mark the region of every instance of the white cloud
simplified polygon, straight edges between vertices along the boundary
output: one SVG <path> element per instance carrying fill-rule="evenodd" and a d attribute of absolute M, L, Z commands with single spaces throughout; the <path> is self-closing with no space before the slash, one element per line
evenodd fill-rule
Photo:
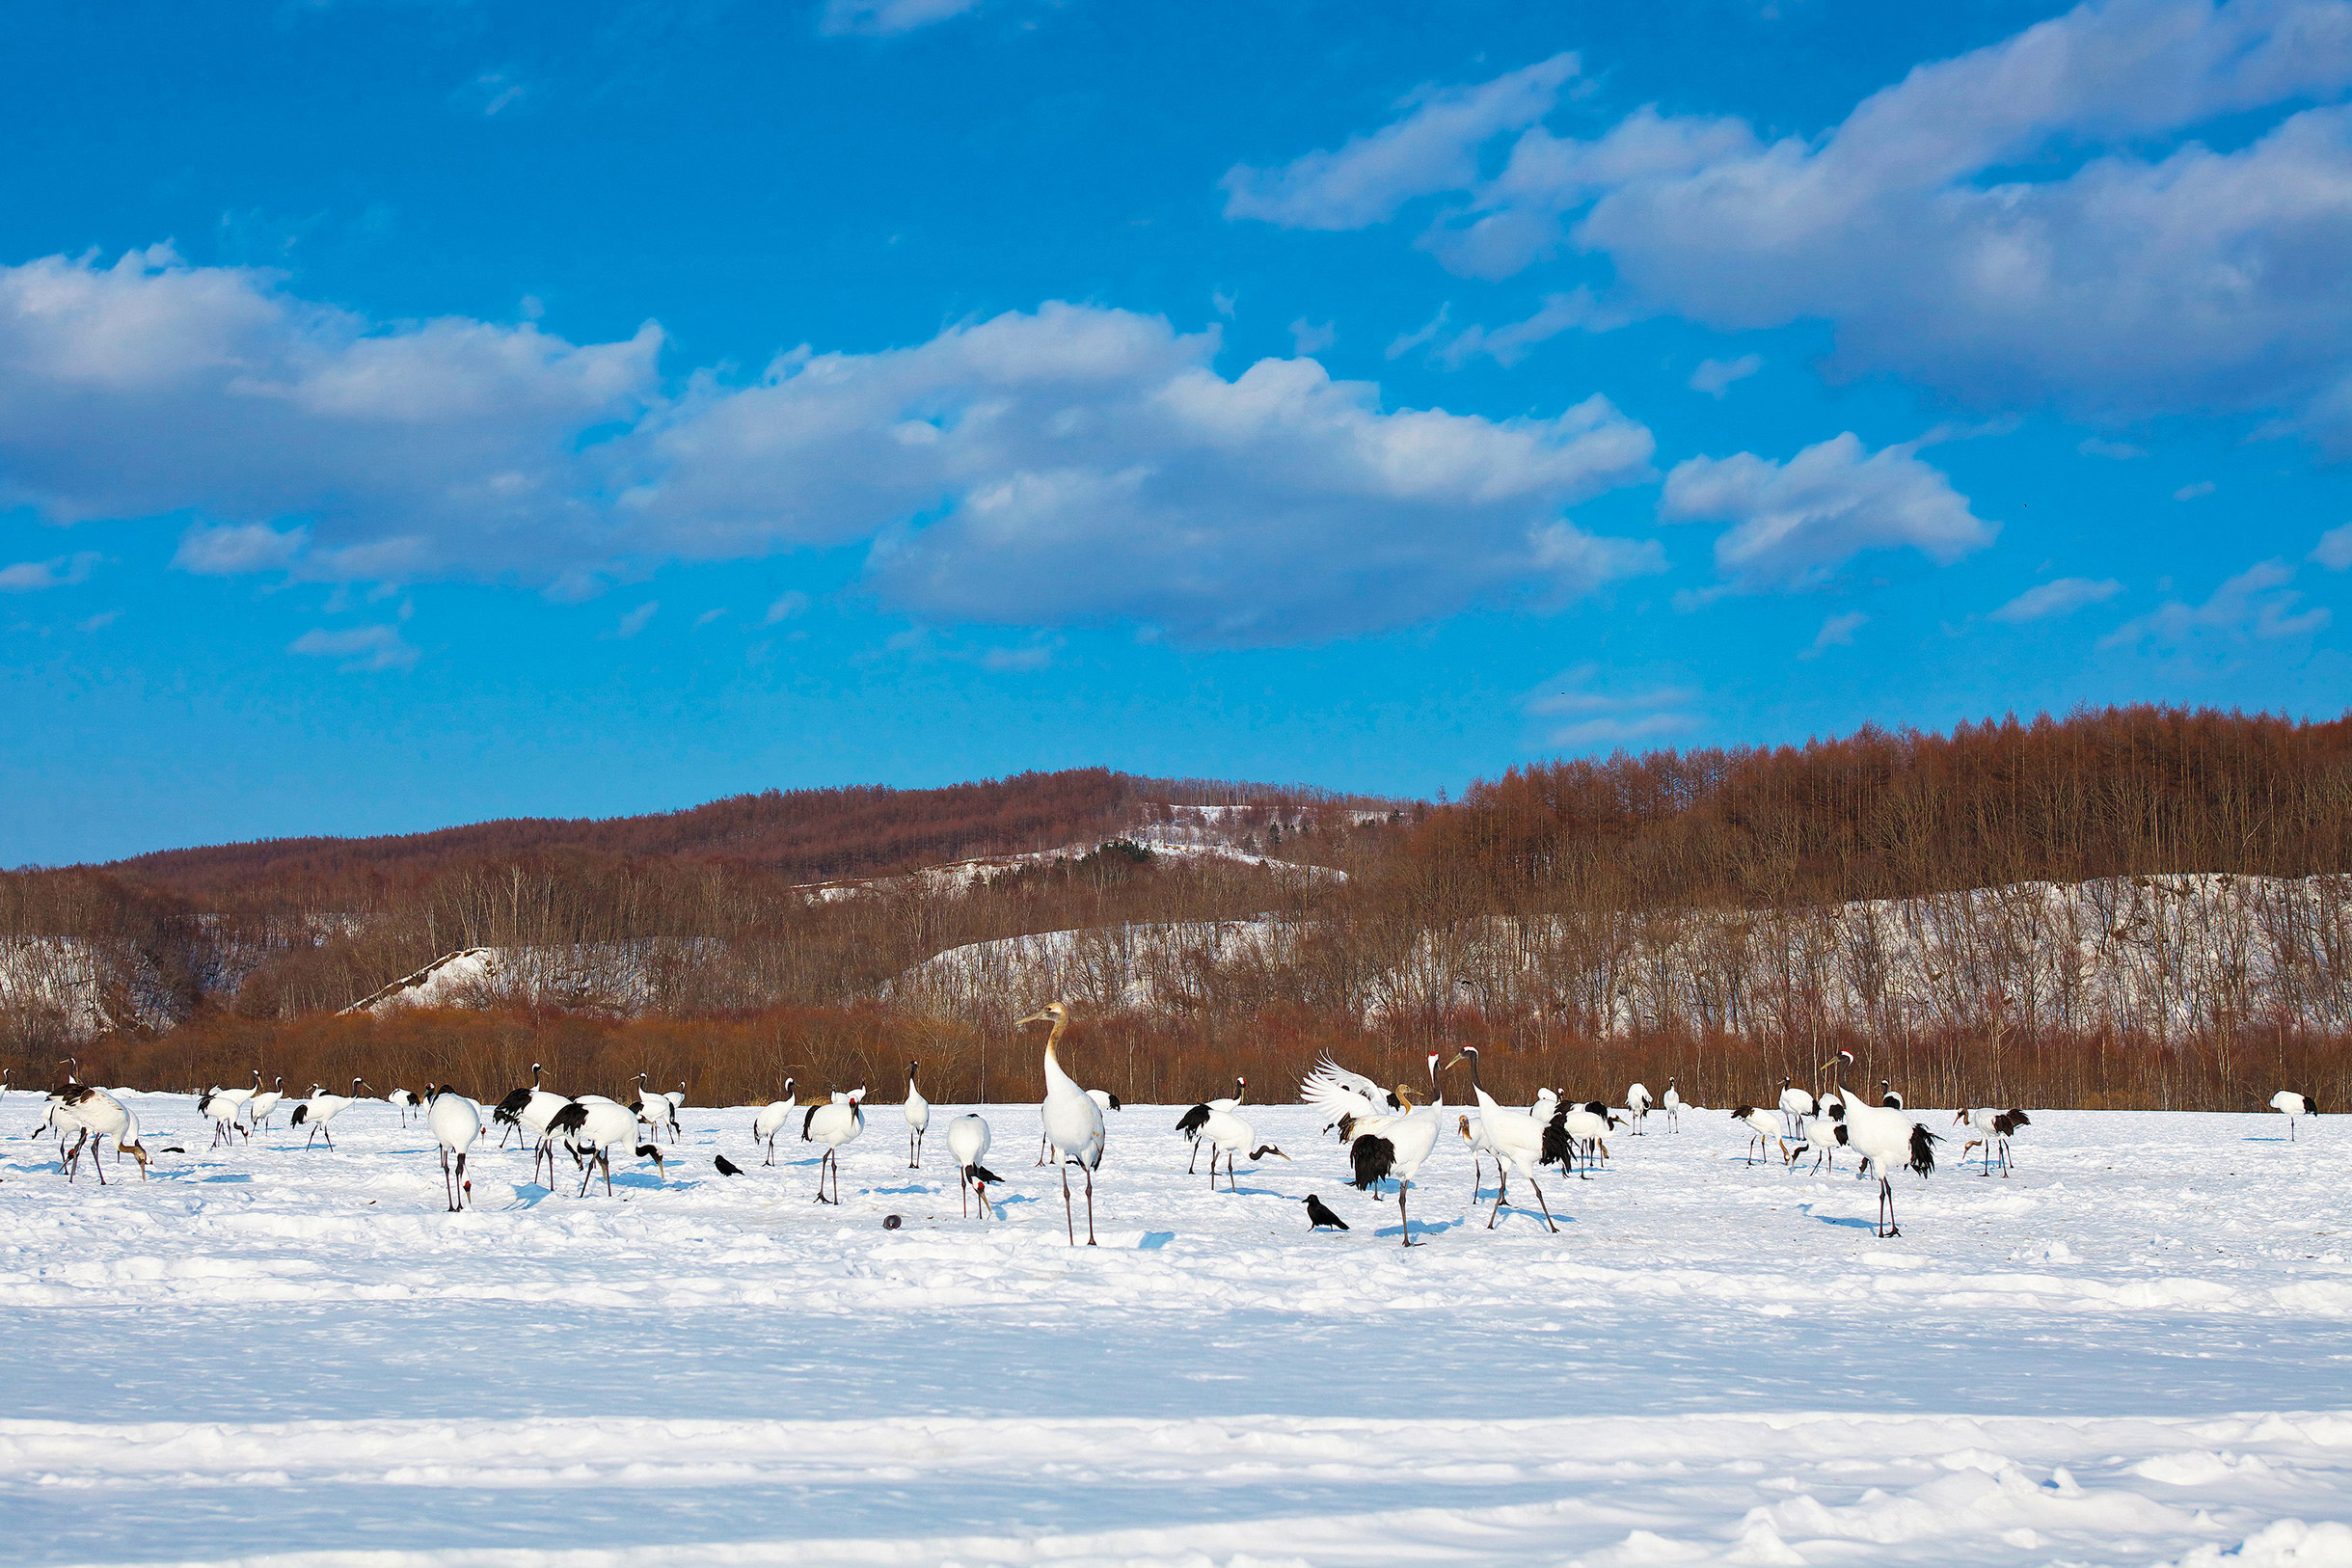
<path fill-rule="evenodd" d="M 728 615 L 729 611 L 725 607 L 707 609 L 697 616 L 692 626 L 698 630 L 703 627 L 714 624 Z"/>
<path fill-rule="evenodd" d="M 877 36 L 893 36 L 907 33 L 976 10 L 980 0 L 828 0 L 819 18 L 819 31 L 830 35 L 858 34 Z"/>
<path fill-rule="evenodd" d="M 2173 494 L 2173 500 L 2184 502 L 2201 499 L 2214 493 L 2217 487 L 2214 482 L 2206 480 L 2194 482 L 2176 489 Z"/>
<path fill-rule="evenodd" d="M 1871 618 L 1862 611 L 1848 611 L 1826 617 L 1809 647 L 1797 656 L 1802 661 L 1817 658 L 1829 648 L 1852 645 L 1855 632 Z"/>
<path fill-rule="evenodd" d="M 1452 194 L 1420 241 L 1453 271 L 1495 278 L 1570 252 L 1606 260 L 1621 303 L 1741 330 L 1815 317 L 1836 324 L 1838 364 L 1850 371 L 1890 370 L 1989 404 L 2039 400 L 2100 416 L 2224 409 L 2274 411 L 2352 451 L 2352 296 L 2338 259 L 2352 249 L 2352 109 L 2321 103 L 2352 87 L 2352 6 L 2337 0 L 2116 0 L 2082 6 L 1989 46 L 1913 69 L 1820 136 L 1767 139 L 1742 121 L 1640 110 L 1590 139 L 1497 117 L 1488 137 L 1511 137 L 1500 172 L 1484 176 L 1473 119 L 1383 201 L 1311 200 L 1357 149 L 1422 122 L 1422 112 L 1264 177 L 1286 197 L 1235 212 L 1303 227 L 1354 227 L 1390 217 L 1408 194 Z M 2259 114 L 2218 149 L 2181 138 L 2220 117 Z M 1476 102 L 1475 86 L 1434 95 L 1430 102 Z"/>
<path fill-rule="evenodd" d="M 810 597 L 804 592 L 795 589 L 784 592 L 769 606 L 763 618 L 762 626 L 774 625 L 805 612 L 810 606 Z"/>
<path fill-rule="evenodd" d="M 1523 710 L 1533 718 L 1547 721 L 1542 743 L 1547 745 L 1575 750 L 1612 747 L 1684 732 L 1698 725 L 1698 716 L 1690 709 L 1700 693 L 1687 687 L 1659 687 L 1628 692 L 1611 692 L 1593 689 L 1601 666 L 1587 663 L 1564 672 L 1536 689 L 1522 702 Z"/>
<path fill-rule="evenodd" d="M 1693 372 L 1688 383 L 1691 389 L 1720 400 L 1732 385 L 1758 372 L 1764 362 L 1759 354 L 1749 353 L 1731 360 L 1709 359 L 1702 362 Z"/>
<path fill-rule="evenodd" d="M 84 582 L 102 557 L 96 553 L 82 552 L 41 561 L 27 561 L 0 567 L 0 592 L 30 592 Z"/>
<path fill-rule="evenodd" d="M 621 616 L 615 629 L 615 636 L 625 639 L 635 637 L 648 625 L 660 608 L 658 601 L 648 601 L 631 609 Z"/>
<path fill-rule="evenodd" d="M 1561 54 L 1474 87 L 1421 91 L 1406 100 L 1412 112 L 1376 131 L 1354 137 L 1337 151 L 1311 153 L 1274 170 L 1236 166 L 1224 176 L 1228 217 L 1260 219 L 1297 228 L 1340 230 L 1385 221 L 1409 200 L 1434 192 L 1466 187 L 1477 177 L 1476 148 L 1500 133 L 1530 125 L 1552 110 L 1562 85 L 1580 69 L 1575 54 Z"/>
<path fill-rule="evenodd" d="M 1733 525 L 1715 544 L 1715 562 L 1726 578 L 1746 588 L 1817 585 L 1856 554 L 1875 549 L 1912 548 L 1944 565 L 1991 543 L 1998 527 L 1978 519 L 1942 473 L 1918 458 L 1910 446 L 1895 446 L 1868 454 L 1855 435 L 1847 433 L 1806 448 L 1784 464 L 1744 452 L 1721 459 L 1701 457 L 1677 465 L 1665 481 L 1659 516 L 1665 522 L 1721 522 Z"/>
<path fill-rule="evenodd" d="M 2120 593 L 2123 585 L 2117 580 L 2092 580 L 2067 577 L 2026 590 L 1988 613 L 1990 619 L 2015 624 L 2066 615 L 2089 605 L 2105 602 Z"/>
<path fill-rule="evenodd" d="M 154 251 L 108 266 L 56 257 L 0 271 L 0 504 L 28 505 L 53 523 L 193 513 L 176 561 L 199 573 L 287 572 L 306 581 L 396 582 L 435 577 L 519 581 L 561 597 L 587 597 L 666 561 L 747 558 L 803 547 L 868 544 L 867 591 L 916 616 L 1038 626 L 1127 618 L 1192 641 L 1276 642 L 1390 627 L 1483 602 L 1549 603 L 1663 562 L 1655 542 L 1596 539 L 1568 521 L 1567 509 L 1606 489 L 1650 478 L 1651 434 L 1598 397 L 1546 417 L 1497 419 L 1383 406 L 1376 385 L 1335 381 L 1314 359 L 1266 359 L 1230 377 L 1216 369 L 1217 334 L 1180 335 L 1161 318 L 1059 303 L 950 328 L 917 346 L 861 354 L 787 353 L 748 386 L 696 374 L 673 396 L 657 380 L 658 328 L 618 343 L 577 346 L 533 327 L 456 319 L 383 326 L 288 296 L 263 273 L 194 266 Z"/>
<path fill-rule="evenodd" d="M 394 626 L 374 625 L 338 631 L 316 629 L 307 632 L 288 645 L 288 652 L 302 656 L 348 660 L 339 667 L 345 672 L 377 671 L 413 666 L 420 652 L 406 641 Z"/>
<path fill-rule="evenodd" d="M 385 327 L 283 293 L 270 275 L 247 269 L 190 267 L 160 247 L 104 265 L 54 257 L 0 271 L 0 503 L 25 505 L 57 522 L 196 512 L 207 522 L 181 542 L 182 563 L 197 571 L 245 570 L 292 562 L 296 546 L 257 527 L 302 519 L 309 529 L 299 570 L 322 578 L 395 577 L 461 570 L 536 574 L 545 562 L 595 550 L 598 526 L 576 440 L 586 427 L 637 415 L 652 394 L 660 333 L 650 325 L 627 342 L 578 347 L 532 328 L 452 318 Z"/>
<path fill-rule="evenodd" d="M 281 532 L 261 523 L 237 526 L 194 526 L 182 537 L 172 565 L 197 575 L 236 575 L 290 567 L 307 543 L 307 530 L 299 527 Z"/>
<path fill-rule="evenodd" d="M 2136 446 L 2090 436 L 2078 444 L 2077 450 L 2082 455 L 2119 461 L 2138 459 L 2148 455 L 2146 449 Z"/>
<path fill-rule="evenodd" d="M 2352 568 L 2352 524 L 2345 524 L 2323 533 L 2309 558 L 2330 570 L 2340 571 Z"/>
<path fill-rule="evenodd" d="M 1333 345 L 1338 337 L 1333 322 L 1311 323 L 1302 315 L 1291 323 L 1289 329 L 1293 341 L 1295 353 L 1300 357 L 1312 356 Z"/>
<path fill-rule="evenodd" d="M 1574 328 L 1603 330 L 1622 322 L 1622 312 L 1605 312 L 1588 290 L 1579 289 L 1570 293 L 1546 296 L 1538 310 L 1527 318 L 1492 330 L 1476 324 L 1454 336 L 1435 352 L 1441 363 L 1457 365 L 1475 354 L 1483 353 L 1504 366 L 1514 365 L 1536 345 Z M 1604 313 L 1611 315 L 1609 321 L 1601 319 Z"/>
<path fill-rule="evenodd" d="M 1553 417 L 1493 421 L 1430 410 L 1382 410 L 1374 386 L 1334 381 L 1314 360 L 1262 360 L 1230 381 L 1210 367 L 1214 336 L 1179 337 L 1161 319 L 1058 304 L 950 330 L 915 348 L 864 355 L 787 355 L 754 388 L 707 392 L 654 427 L 632 455 L 646 476 L 622 499 L 623 529 L 733 550 L 877 538 L 866 585 L 888 606 L 933 619 L 1028 625 L 1120 619 L 1145 622 L 1189 641 L 1247 643 L 1333 635 L 1401 624 L 1494 598 L 1553 599 L 1660 564 L 1652 544 L 1594 539 L 1563 521 L 1566 506 L 1648 473 L 1651 435 L 1598 397 Z"/>
<path fill-rule="evenodd" d="M 2295 576 L 2294 568 L 2276 559 L 2259 562 L 2225 581 L 2205 603 L 2194 606 L 2176 600 L 2125 624 L 2099 641 L 2102 648 L 2132 647 L 2147 643 L 2166 650 L 2295 638 L 2324 629 L 2333 618 L 2325 608 L 2297 611 L 2302 595 L 2288 587 Z"/>

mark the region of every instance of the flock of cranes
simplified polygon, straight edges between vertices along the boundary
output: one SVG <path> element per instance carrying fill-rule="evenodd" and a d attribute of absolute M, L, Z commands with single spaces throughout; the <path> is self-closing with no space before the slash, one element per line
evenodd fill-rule
<path fill-rule="evenodd" d="M 1325 1058 L 1302 1082 L 1302 1098 L 1322 1113 L 1347 1152 L 1350 1184 L 1367 1193 L 1392 1182 L 1404 1247 L 1415 1247 L 1408 1196 L 1445 1133 L 1445 1073 L 1466 1066 L 1477 1116 L 1460 1115 L 1453 1129 L 1473 1154 L 1473 1205 L 1483 1195 L 1483 1160 L 1495 1161 L 1498 1186 L 1486 1229 L 1499 1224 L 1515 1176 L 1527 1186 L 1549 1231 L 1559 1230 L 1538 1180 L 1547 1166 L 1588 1178 L 1617 1127 L 1640 1135 L 1654 1110 L 1676 1131 L 1686 1103 L 1673 1077 L 1656 1097 L 1639 1082 L 1629 1087 L 1623 1107 L 1567 1099 L 1547 1087 L 1527 1111 L 1500 1103 L 1483 1087 L 1478 1047 L 1466 1044 L 1441 1068 L 1441 1051 L 1425 1054 L 1426 1090 L 1402 1084 L 1388 1089 Z M 446 1083 L 418 1095 L 397 1087 L 385 1095 L 406 1124 L 419 1112 L 439 1151 L 448 1212 L 470 1203 L 469 1155 L 491 1124 L 534 1145 L 533 1182 L 544 1163 L 552 1189 L 558 1148 L 574 1159 L 582 1197 L 600 1173 L 609 1195 L 615 1151 L 649 1161 L 666 1178 L 662 1133 L 677 1137 L 686 1090 L 654 1092 L 641 1072 L 633 1100 L 552 1093 L 534 1062 L 530 1083 L 502 1097 L 489 1113 Z M 1858 1176 L 1879 1180 L 1878 1236 L 1897 1236 L 1891 1177 L 1900 1169 L 1930 1176 L 1941 1136 L 1911 1118 L 1887 1079 L 1874 1100 L 1842 1088 L 1854 1057 L 1844 1049 L 1817 1069 L 1828 1082 L 1819 1095 L 1784 1076 L 1775 1108 L 1740 1104 L 1729 1114 L 1750 1133 L 1744 1157 L 1753 1165 L 1773 1145 L 1788 1167 L 1812 1152 L 1816 1171 L 1845 1149 L 1859 1157 Z M 1059 1060 L 1071 1011 L 1055 1000 L 1015 1026 L 1048 1025 L 1042 1047 L 1041 1151 L 1060 1171 L 1068 1244 L 1077 1245 L 1071 1166 L 1080 1171 L 1090 1247 L 1095 1244 L 1094 1187 L 1117 1097 L 1080 1085 Z M 64 1081 L 49 1091 L 41 1132 L 57 1136 L 63 1173 L 72 1182 L 86 1149 L 102 1185 L 104 1143 L 136 1161 L 144 1179 L 150 1160 L 133 1113 L 106 1090 L 78 1082 L 69 1057 Z M 750 1133 L 773 1166 L 776 1141 L 798 1116 L 799 1140 L 823 1146 L 815 1202 L 839 1204 L 839 1151 L 865 1132 L 867 1090 L 840 1091 L 802 1105 L 787 1076 L 780 1098 L 756 1111 Z M 1213 1193 L 1222 1157 L 1229 1191 L 1237 1191 L 1235 1160 L 1292 1159 L 1243 1118 L 1248 1080 L 1236 1076 L 1233 1095 L 1205 1100 L 1184 1111 L 1176 1128 L 1193 1147 L 1192 1176 L 1205 1144 Z M 265 1085 L 257 1068 L 250 1087 L 207 1089 L 197 1109 L 213 1123 L 215 1147 L 265 1129 L 284 1098 L 282 1078 Z M 983 1164 L 993 1140 L 987 1119 L 971 1112 L 949 1121 L 946 1138 L 967 1217 L 976 1196 L 984 1218 L 993 1216 L 987 1187 L 1002 1179 Z M 1953 1122 L 1969 1132 L 1960 1156 L 1982 1148 L 1984 1174 L 2011 1172 L 2011 1139 L 2032 1122 L 2021 1108 L 1962 1108 Z M 290 1124 L 334 1147 L 331 1122 L 371 1090 L 356 1076 L 347 1095 L 314 1085 L 293 1110 Z M 932 1107 L 918 1086 L 920 1062 L 909 1062 L 903 1111 L 909 1169 L 920 1168 Z M 2315 1099 L 2301 1091 L 2280 1091 L 2269 1107 L 2287 1116 L 2292 1142 L 2298 1118 L 2319 1114 Z M 1305 1198 L 1311 1229 L 1348 1228 L 1315 1194 Z M 722 1176 L 743 1174 L 723 1153 L 714 1161 Z"/>

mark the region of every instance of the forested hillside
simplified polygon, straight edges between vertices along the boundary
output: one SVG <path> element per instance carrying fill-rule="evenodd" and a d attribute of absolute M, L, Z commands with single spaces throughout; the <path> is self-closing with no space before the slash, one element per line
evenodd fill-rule
<path fill-rule="evenodd" d="M 152 854 L 113 866 L 0 875 L 0 1026 L 21 1080 L 69 1046 L 164 1076 L 232 1077 L 260 1058 L 330 1079 L 390 1061 L 452 1078 L 484 1050 L 503 1072 L 567 1054 L 581 1073 L 650 1068 L 741 1096 L 775 1076 L 889 1078 L 891 1058 L 920 1045 L 946 1093 L 975 1093 L 1014 1018 L 1053 989 L 1079 1002 L 1094 1039 L 1119 1041 L 1118 1083 L 1141 1097 L 1191 1095 L 1196 1061 L 1257 1062 L 1279 1082 L 1302 1053 L 1333 1045 L 1402 1072 L 1426 1044 L 1480 1038 L 1503 1085 L 1646 1071 L 1721 1098 L 1787 1069 L 1803 1078 L 1837 1044 L 1952 1094 L 2160 1103 L 2236 1098 L 2299 1065 L 2340 1093 L 2352 997 L 2352 724 L 2134 708 L 1920 735 L 1870 731 L 1798 747 L 1655 753 L 1517 769 L 1439 807 L 1088 770 L 931 790 L 775 791 L 645 819 L 503 822 L 392 839 L 284 841 Z"/>

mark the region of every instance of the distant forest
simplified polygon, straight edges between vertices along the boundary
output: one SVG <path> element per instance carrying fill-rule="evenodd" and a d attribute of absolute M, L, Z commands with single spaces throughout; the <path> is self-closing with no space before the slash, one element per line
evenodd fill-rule
<path fill-rule="evenodd" d="M 918 1050 L 949 1096 L 1036 1067 L 1006 1026 L 1041 997 L 894 986 L 908 969 L 960 945 L 1081 928 L 1097 934 L 1250 921 L 1272 933 L 1244 960 L 1179 955 L 1082 998 L 1105 1084 L 1143 1099 L 1188 1098 L 1236 1065 L 1284 1086 L 1323 1048 L 1408 1076 L 1435 1041 L 1487 1041 L 1490 1077 L 1607 1095 L 1615 1077 L 1680 1070 L 1685 1091 L 1724 1101 L 1788 1072 L 1803 1081 L 1840 1042 L 1934 1095 L 2074 1103 L 2238 1104 L 2284 1072 L 2340 1101 L 2351 1023 L 2352 724 L 2145 707 L 1962 726 L 1945 736 L 1875 730 L 1795 747 L 1667 751 L 1519 768 L 1445 804 L 1385 802 L 1310 790 L 1068 770 L 939 789 L 772 791 L 656 816 L 592 821 L 512 820 L 392 838 L 283 840 L 154 853 L 106 866 L 0 873 L 0 1058 L 35 1081 L 69 1047 L 118 1082 L 236 1079 L 256 1064 L 307 1081 L 431 1074 L 490 1093 L 539 1060 L 566 1063 L 582 1089 L 649 1069 L 731 1099 L 768 1093 L 787 1070 L 805 1087 L 890 1077 Z M 641 1006 L 507 1005 L 340 1018 L 338 1011 L 440 956 L 468 947 L 628 953 Z M 1191 806 L 1212 805 L 1230 856 L 1116 851 Z M 1975 890 L 2113 881 L 2091 919 Z M 946 862 L 1063 848 L 1068 853 L 957 882 L 889 877 Z M 1835 908 L 1855 900 L 1921 900 L 1910 933 L 1858 929 Z M 2292 897 L 2254 881 L 2223 900 L 2148 880 L 2192 874 L 2298 880 Z M 2095 944 L 2128 981 L 2066 979 Z M 1938 956 L 1905 987 L 1882 977 L 1914 959 L 1924 930 Z M 855 896 L 811 897 L 810 884 L 880 878 Z M 76 1045 L 73 1007 L 87 1003 L 106 1026 Z"/>

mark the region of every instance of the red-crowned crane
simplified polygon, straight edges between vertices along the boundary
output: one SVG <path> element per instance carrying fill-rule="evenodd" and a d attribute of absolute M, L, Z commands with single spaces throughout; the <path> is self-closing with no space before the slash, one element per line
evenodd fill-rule
<path fill-rule="evenodd" d="M 903 1115 L 909 1131 L 909 1169 L 920 1169 L 921 1147 L 928 1129 L 931 1109 L 930 1104 L 917 1086 L 919 1061 L 910 1061 L 907 1070 L 907 1092 L 903 1106 Z"/>
<path fill-rule="evenodd" d="M 1187 1175 L 1196 1174 L 1197 1158 L 1201 1132 L 1212 1113 L 1236 1111 L 1246 1099 L 1246 1078 L 1235 1076 L 1236 1093 L 1233 1096 L 1213 1098 L 1194 1105 L 1179 1117 L 1176 1129 L 1192 1147 L 1192 1155 L 1188 1162 Z"/>
<path fill-rule="evenodd" d="M 1408 1108 L 1359 1118 L 1354 1107 L 1364 1098 L 1346 1080 L 1358 1075 L 1343 1074 L 1327 1062 L 1303 1084 L 1304 1098 L 1323 1109 L 1340 1113 L 1337 1123 L 1349 1151 L 1352 1169 L 1351 1186 L 1371 1192 L 1383 1178 L 1396 1180 L 1403 1246 L 1421 1245 L 1411 1238 L 1408 1201 L 1409 1187 L 1437 1144 L 1442 1125 L 1443 1093 L 1438 1077 L 1438 1052 L 1425 1055 L 1431 1104 L 1414 1108 L 1404 1085 L 1388 1097 Z"/>
<path fill-rule="evenodd" d="M 330 1150 L 335 1148 L 328 1123 L 353 1103 L 354 1096 L 324 1094 L 320 1085 L 313 1083 L 309 1096 L 293 1111 L 290 1125 L 300 1127 L 308 1124 L 311 1129 L 305 1146 L 307 1151 L 318 1136 L 325 1135 Z M 355 1078 L 352 1085 L 355 1092 L 364 1086 L 364 1080 Z"/>
<path fill-rule="evenodd" d="M 1463 1046 L 1449 1067 L 1469 1063 L 1473 1092 L 1480 1107 L 1480 1127 L 1485 1141 L 1500 1166 L 1520 1174 L 1535 1194 L 1548 1230 L 1556 1234 L 1558 1229 L 1534 1175 L 1545 1159 L 1549 1131 L 1559 1126 L 1563 1112 L 1556 1112 L 1550 1122 L 1500 1104 L 1483 1090 L 1479 1069 L 1479 1054 L 1476 1046 Z M 1490 1213 L 1489 1230 L 1495 1229 L 1504 1199 L 1500 1190 Z"/>
<path fill-rule="evenodd" d="M 951 1120 L 947 1128 L 947 1141 L 950 1153 L 958 1168 L 960 1190 L 965 1217 L 969 1216 L 972 1188 L 978 1186 L 984 1219 L 994 1217 L 986 1194 L 986 1183 L 999 1179 L 982 1164 L 992 1141 L 991 1129 L 986 1119 L 974 1112 Z"/>
<path fill-rule="evenodd" d="M 2282 1090 L 2272 1097 L 2269 1103 L 2272 1110 L 2284 1114 L 2288 1117 L 2291 1142 L 2295 1141 L 2295 1122 L 2299 1116 L 2316 1116 L 2319 1112 L 2315 1099 L 2311 1095 L 2300 1092 Z"/>
<path fill-rule="evenodd" d="M 1767 1140 L 1778 1142 L 1785 1164 L 1787 1152 L 1787 1142 L 1782 1136 L 1782 1124 L 1774 1120 L 1771 1114 L 1761 1108 L 1743 1105 L 1733 1110 L 1731 1114 L 1734 1120 L 1752 1128 L 1748 1148 L 1747 1163 L 1755 1165 Z"/>
<path fill-rule="evenodd" d="M 1933 1146 L 1939 1138 L 1903 1112 L 1885 1107 L 1850 1103 L 1844 1120 L 1838 1123 L 1847 1143 L 1869 1162 L 1870 1173 L 1879 1177 L 1880 1208 L 1877 1235 L 1887 1238 L 1902 1233 L 1895 1222 L 1890 1180 L 1893 1171 L 1906 1167 L 1925 1179 L 1935 1168 Z"/>
<path fill-rule="evenodd" d="M 116 1142 L 118 1158 L 126 1150 L 136 1158 L 143 1179 L 147 1176 L 149 1154 L 139 1140 L 136 1117 L 111 1095 L 93 1086 L 74 1084 L 59 1089 L 50 1116 L 62 1132 L 79 1130 L 71 1151 L 62 1161 L 70 1185 L 83 1149 L 88 1144 L 100 1184 L 105 1186 L 102 1154 L 104 1141 L 111 1138 Z"/>
<path fill-rule="evenodd" d="M 1057 1049 L 1071 1017 L 1066 1003 L 1057 1000 L 1017 1022 L 1016 1028 L 1042 1021 L 1050 1026 L 1041 1059 L 1046 1093 L 1040 1109 L 1044 1140 L 1057 1151 L 1066 1204 L 1066 1227 L 1070 1244 L 1075 1246 L 1073 1203 L 1068 1179 L 1068 1167 L 1074 1162 L 1082 1168 L 1089 1217 L 1089 1246 L 1096 1245 L 1094 1219 L 1094 1176 L 1100 1163 L 1108 1137 L 1103 1104 L 1069 1076 L 1059 1062 Z"/>
<path fill-rule="evenodd" d="M 788 1125 L 793 1115 L 800 1109 L 792 1095 L 796 1081 L 789 1076 L 784 1079 L 779 1097 L 756 1113 L 751 1132 L 755 1143 L 765 1143 L 767 1153 L 763 1163 L 770 1166 L 774 1165 L 774 1143 Z"/>
<path fill-rule="evenodd" d="M 440 1149 L 448 1212 L 459 1212 L 471 1192 L 471 1184 L 464 1175 L 469 1150 L 484 1130 L 480 1107 L 446 1083 L 428 1095 L 425 1121 Z M 451 1155 L 456 1156 L 452 1172 Z"/>
<path fill-rule="evenodd" d="M 808 1107 L 803 1118 L 801 1140 L 825 1144 L 825 1151 L 820 1164 L 820 1185 L 814 1201 L 839 1205 L 838 1150 L 860 1136 L 865 1128 L 861 1103 L 865 1091 L 861 1089 L 847 1095 L 836 1094 L 830 1100 Z M 827 1173 L 832 1177 L 832 1197 L 825 1196 Z"/>

